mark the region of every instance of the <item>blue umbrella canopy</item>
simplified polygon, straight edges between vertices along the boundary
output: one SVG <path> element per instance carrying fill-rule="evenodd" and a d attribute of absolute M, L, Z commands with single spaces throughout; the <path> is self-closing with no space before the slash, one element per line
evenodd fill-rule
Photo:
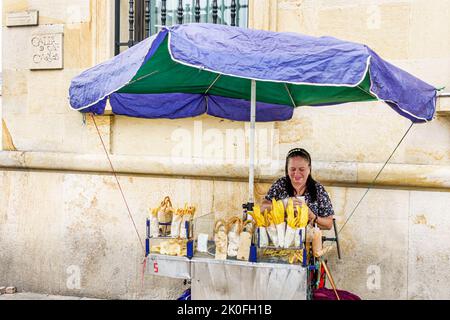
<path fill-rule="evenodd" d="M 103 113 L 108 98 L 114 114 L 146 118 L 177 118 L 192 117 L 205 114 L 228 119 L 242 121 L 250 121 L 251 80 L 256 80 L 256 121 L 277 121 L 291 119 L 295 107 L 331 105 L 350 102 L 382 100 L 398 113 L 414 122 L 432 121 L 436 106 L 436 88 L 426 83 L 382 59 L 367 46 L 330 37 L 314 37 L 293 33 L 282 33 L 231 27 L 223 25 L 195 23 L 163 28 L 159 33 L 143 41 L 114 58 L 87 70 L 73 79 L 70 88 L 70 103 L 72 108 L 82 112 Z"/>

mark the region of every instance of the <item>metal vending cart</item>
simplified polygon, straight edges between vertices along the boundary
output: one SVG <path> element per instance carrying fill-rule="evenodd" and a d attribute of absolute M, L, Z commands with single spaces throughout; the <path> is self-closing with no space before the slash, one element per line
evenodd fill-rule
<path fill-rule="evenodd" d="M 147 220 L 147 237 L 146 241 L 147 261 L 146 274 L 185 280 L 185 283 L 191 283 L 191 299 L 196 300 L 206 299 L 213 300 L 246 300 L 250 299 L 257 300 L 275 300 L 279 299 L 294 300 L 306 300 L 312 298 L 312 288 L 314 284 L 313 273 L 318 271 L 315 259 L 306 250 L 311 250 L 311 246 L 307 248 L 303 242 L 291 250 L 302 250 L 303 256 L 303 263 L 290 264 L 282 259 L 264 256 L 264 250 L 273 250 L 273 247 L 258 248 L 258 236 L 254 237 L 251 250 L 254 254 L 250 254 L 249 261 L 243 261 L 232 258 L 225 260 L 218 260 L 214 259 L 215 244 L 212 240 L 214 220 L 214 214 L 210 214 L 196 219 L 185 227 L 189 236 L 186 242 L 186 256 L 172 256 L 152 253 L 150 248 L 155 243 L 172 239 L 168 237 L 150 238 L 150 225 Z M 196 250 L 197 243 L 196 239 L 200 233 L 208 234 L 208 241 L 206 253 Z M 306 256 L 312 257 L 308 262 Z"/>
<path fill-rule="evenodd" d="M 295 300 L 307 300 L 307 269 L 299 265 L 289 265 L 276 263 L 254 262 L 250 262 L 231 260 L 218 260 L 207 258 L 196 257 L 191 260 L 192 266 L 192 285 L 191 289 L 192 299 L 231 300 L 231 299 L 242 300 L 276 300 L 280 299 Z"/>
<path fill-rule="evenodd" d="M 384 101 L 396 112 L 412 121 L 404 139 L 414 123 L 431 121 L 435 115 L 437 89 L 382 59 L 366 45 L 343 41 L 332 37 L 314 37 L 291 33 L 271 32 L 223 25 L 194 23 L 164 27 L 155 35 L 148 38 L 119 55 L 85 71 L 73 79 L 70 88 L 70 104 L 72 108 L 85 114 L 89 112 L 95 125 L 95 114 L 104 114 L 108 100 L 115 115 L 155 119 L 165 118 L 172 119 L 194 117 L 205 114 L 229 120 L 250 122 L 249 143 L 249 195 L 246 210 L 252 211 L 254 202 L 255 140 L 256 122 L 285 121 L 292 118 L 294 108 L 309 106 L 337 105 L 349 102 Z M 174 277 L 190 278 L 195 292 L 196 282 L 211 290 L 211 297 L 235 297 L 230 285 L 219 286 L 217 270 L 224 271 L 225 276 L 233 270 L 233 277 L 240 279 L 241 273 L 246 273 L 246 287 L 263 288 L 259 283 L 272 283 L 271 275 L 290 277 L 290 273 L 277 272 L 279 268 L 286 270 L 296 269 L 308 282 L 304 298 L 310 297 L 309 269 L 317 268 L 317 263 L 303 260 L 304 265 L 293 266 L 263 262 L 257 259 L 246 263 L 230 260 L 219 263 L 209 256 L 202 257 L 194 253 L 194 235 L 186 241 L 186 257 L 158 256 L 150 252 L 151 242 L 168 240 L 151 238 L 147 237 L 147 258 L 154 262 L 148 264 L 149 273 Z M 266 285 L 267 298 L 280 298 L 276 290 Z M 205 279 L 197 270 L 208 271 L 211 279 Z M 249 290 L 249 300 L 259 293 Z M 114 168 L 104 145 L 105 152 L 114 173 Z M 385 166 L 374 178 L 373 184 Z M 225 291 L 220 295 L 216 294 L 218 290 Z M 290 287 L 284 291 L 298 290 Z"/>

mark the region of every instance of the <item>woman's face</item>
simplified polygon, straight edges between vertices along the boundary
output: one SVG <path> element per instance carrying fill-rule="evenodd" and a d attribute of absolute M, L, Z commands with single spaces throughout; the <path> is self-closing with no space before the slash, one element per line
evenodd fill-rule
<path fill-rule="evenodd" d="M 310 166 L 307 160 L 299 156 L 291 158 L 288 161 L 288 174 L 293 185 L 299 187 L 297 186 L 302 186 L 306 184 L 307 179 L 310 173 Z"/>

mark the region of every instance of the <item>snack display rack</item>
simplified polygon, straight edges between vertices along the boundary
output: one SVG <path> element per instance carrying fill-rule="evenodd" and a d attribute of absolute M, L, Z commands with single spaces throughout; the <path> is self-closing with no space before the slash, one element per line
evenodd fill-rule
<path fill-rule="evenodd" d="M 195 219 L 184 226 L 187 234 L 185 256 L 172 256 L 150 252 L 152 247 L 162 241 L 169 241 L 173 238 L 165 236 L 161 237 L 151 237 L 150 223 L 147 219 L 146 255 L 147 253 L 146 274 L 151 275 L 168 277 L 178 279 L 183 279 L 191 284 L 191 296 L 192 300 L 203 299 L 256 299 L 280 299 L 303 300 L 310 299 L 311 293 L 309 284 L 311 272 L 316 266 L 313 260 L 311 264 L 305 259 L 307 255 L 305 243 L 301 243 L 299 247 L 293 247 L 284 251 L 302 252 L 303 259 L 302 263 L 290 264 L 284 259 L 277 257 L 264 257 L 264 251 L 278 249 L 273 247 L 258 248 L 258 233 L 254 233 L 250 250 L 249 261 L 244 261 L 229 257 L 225 260 L 218 260 L 214 258 L 215 243 L 211 240 L 208 241 L 206 253 L 195 250 L 197 243 L 196 238 L 201 231 L 212 235 L 214 213 Z M 242 218 L 247 218 L 245 212 Z M 165 228 L 164 223 L 160 227 Z"/>

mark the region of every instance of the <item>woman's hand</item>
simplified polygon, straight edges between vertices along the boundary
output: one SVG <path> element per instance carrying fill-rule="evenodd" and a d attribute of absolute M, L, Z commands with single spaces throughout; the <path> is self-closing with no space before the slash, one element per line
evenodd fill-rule
<path fill-rule="evenodd" d="M 308 216 L 308 221 L 311 222 L 316 218 L 316 215 L 310 210 L 309 209 Z"/>
<path fill-rule="evenodd" d="M 292 197 L 294 206 L 295 209 L 298 205 L 300 209 L 303 205 L 307 206 L 307 205 L 302 198 L 302 200 L 295 197 Z M 310 210 L 308 206 L 308 223 L 311 224 L 316 218 L 316 216 L 311 209 Z"/>
<path fill-rule="evenodd" d="M 292 197 L 293 203 L 294 208 L 296 208 L 296 206 L 299 206 L 301 208 L 303 204 L 307 204 L 305 202 L 295 197 Z"/>

